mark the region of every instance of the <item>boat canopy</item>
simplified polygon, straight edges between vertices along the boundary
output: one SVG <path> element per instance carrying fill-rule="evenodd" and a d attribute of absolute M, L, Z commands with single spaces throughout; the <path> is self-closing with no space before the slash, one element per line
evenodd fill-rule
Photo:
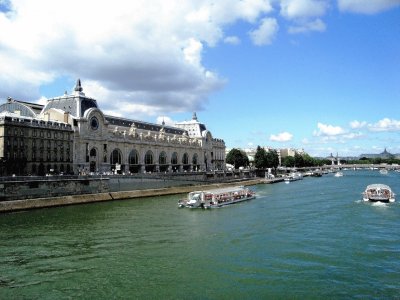
<path fill-rule="evenodd" d="M 368 185 L 366 189 L 368 190 L 373 189 L 386 189 L 391 190 L 391 189 L 388 185 L 382 184 L 370 184 L 372 185 Z"/>
<path fill-rule="evenodd" d="M 202 191 L 205 193 L 213 194 L 230 193 L 235 192 L 239 192 L 244 190 L 244 187 L 242 186 L 236 186 L 238 187 L 233 187 L 221 188 L 208 190 Z"/>

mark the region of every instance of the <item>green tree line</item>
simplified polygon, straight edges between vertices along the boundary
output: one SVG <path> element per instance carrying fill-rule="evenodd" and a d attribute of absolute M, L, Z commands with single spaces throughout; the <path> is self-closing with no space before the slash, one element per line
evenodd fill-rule
<path fill-rule="evenodd" d="M 307 154 L 299 154 L 297 153 L 293 156 L 288 156 L 281 159 L 281 165 L 285 167 L 316 167 L 326 165 L 330 165 L 331 161 L 328 159 L 322 159 L 314 158 Z M 277 151 L 275 150 L 266 151 L 263 147 L 257 146 L 256 152 L 254 158 L 254 167 L 258 169 L 265 169 L 270 168 L 275 170 L 279 165 L 279 157 Z M 226 163 L 234 165 L 235 169 L 249 166 L 249 160 L 247 155 L 244 151 L 234 148 L 226 155 Z M 377 158 L 369 158 L 363 157 L 358 160 L 348 160 L 342 159 L 341 164 L 380 164 L 384 163 L 389 164 L 400 164 L 400 159 L 396 159 L 394 156 L 387 159 Z"/>

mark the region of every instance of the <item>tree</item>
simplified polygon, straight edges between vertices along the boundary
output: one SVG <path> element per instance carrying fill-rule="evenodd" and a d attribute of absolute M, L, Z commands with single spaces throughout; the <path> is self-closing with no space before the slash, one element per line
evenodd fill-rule
<path fill-rule="evenodd" d="M 240 167 L 244 167 L 249 165 L 249 160 L 245 152 L 239 150 L 239 149 L 234 148 L 230 150 L 226 157 L 226 163 L 234 165 L 235 169 L 239 168 Z"/>
<path fill-rule="evenodd" d="M 317 165 L 316 160 L 309 155 L 305 153 L 304 155 L 303 153 L 303 157 L 304 165 L 306 167 L 316 166 Z"/>
<path fill-rule="evenodd" d="M 294 157 L 295 161 L 295 167 L 304 167 L 304 160 L 303 156 L 297 153 L 296 152 Z"/>
<path fill-rule="evenodd" d="M 262 148 L 259 146 L 258 145 L 254 158 L 254 166 L 258 169 L 263 169 L 267 167 L 267 153 L 264 148 Z"/>
<path fill-rule="evenodd" d="M 282 165 L 286 167 L 294 167 L 295 165 L 295 158 L 292 156 L 287 156 L 282 159 Z"/>
<path fill-rule="evenodd" d="M 278 154 L 276 150 L 269 150 L 266 155 L 267 161 L 267 166 L 268 168 L 272 168 L 274 169 L 274 173 L 276 173 L 276 169 L 279 165 L 279 158 Z"/>

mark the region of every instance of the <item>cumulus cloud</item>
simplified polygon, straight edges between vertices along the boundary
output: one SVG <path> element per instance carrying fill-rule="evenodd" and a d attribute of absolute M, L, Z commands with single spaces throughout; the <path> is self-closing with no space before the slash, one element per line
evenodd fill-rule
<path fill-rule="evenodd" d="M 301 22 L 294 26 L 290 26 L 288 30 L 288 32 L 293 34 L 302 33 L 313 31 L 322 32 L 326 30 L 326 26 L 324 22 L 320 19 L 318 19 L 311 21 Z"/>
<path fill-rule="evenodd" d="M 272 18 L 264 18 L 261 22 L 260 26 L 257 29 L 250 32 L 249 33 L 251 39 L 255 45 L 260 46 L 264 45 L 271 44 L 273 39 L 275 36 L 279 28 L 278 24 L 276 19 Z"/>
<path fill-rule="evenodd" d="M 216 2 L 211 0 L 175 1 L 154 0 L 150 3 L 143 0 L 132 1 L 114 0 L 112 5 L 104 1 L 97 2 L 72 0 L 61 0 L 57 1 L 41 0 L 34 1 L 24 0 L 0 1 L 0 98 L 10 96 L 31 101 L 40 97 L 40 87 L 44 84 L 50 84 L 60 77 L 81 78 L 84 89 L 87 95 L 97 99 L 102 109 L 119 115 L 127 110 L 127 104 L 131 113 L 144 112 L 155 115 L 169 111 L 191 111 L 204 107 L 210 94 L 223 87 L 226 80 L 202 65 L 203 50 L 205 46 L 212 47 L 224 41 L 224 27 L 239 20 L 249 22 L 250 26 L 256 26 L 259 19 L 273 10 L 269 0 L 247 0 L 239 1 L 221 0 Z M 227 37 L 225 42 L 234 44 L 241 40 L 234 37 Z"/>
<path fill-rule="evenodd" d="M 228 37 L 224 38 L 224 42 L 228 44 L 235 45 L 241 44 L 239 43 L 241 42 L 240 39 L 236 36 L 226 36 Z"/>
<path fill-rule="evenodd" d="M 293 22 L 289 27 L 288 32 L 292 34 L 304 33 L 312 31 L 322 32 L 326 30 L 326 26 L 320 17 L 324 16 L 329 8 L 329 2 L 326 0 L 281 0 L 281 7 L 280 14 L 285 18 Z"/>
<path fill-rule="evenodd" d="M 343 135 L 343 138 L 348 140 L 359 139 L 365 137 L 365 135 L 361 132 L 351 132 L 353 133 L 348 133 Z"/>
<path fill-rule="evenodd" d="M 44 85 L 49 85 L 61 78 L 75 79 L 81 77 L 84 90 L 88 96 L 96 98 L 104 111 L 118 115 L 132 114 L 132 118 L 139 113 L 155 116 L 169 112 L 195 111 L 204 108 L 210 95 L 224 86 L 227 80 L 204 65 L 202 59 L 206 47 L 216 47 L 221 43 L 238 45 L 243 37 L 232 35 L 225 36 L 226 29 L 237 22 L 247 22 L 249 38 L 256 46 L 271 45 L 279 29 L 277 18 L 279 14 L 290 23 L 289 32 L 298 33 L 313 31 L 324 31 L 326 26 L 322 19 L 330 7 L 331 0 L 189 0 L 185 1 L 171 0 L 134 1 L 114 0 L 111 5 L 107 1 L 51 0 L 0 0 L 0 98 L 12 97 L 18 99 L 32 101 L 41 97 L 40 88 Z M 364 5 L 373 7 L 372 12 L 396 6 L 399 2 L 394 0 L 371 1 Z M 339 7 L 345 11 L 355 11 L 358 1 L 340 0 Z"/>
<path fill-rule="evenodd" d="M 372 131 L 378 132 L 389 131 L 400 131 L 400 121 L 388 118 L 383 118 L 385 119 L 380 120 L 376 123 L 372 124 L 368 124 L 368 129 Z"/>
<path fill-rule="evenodd" d="M 165 125 L 173 126 L 177 123 L 179 122 L 175 121 L 169 117 L 167 116 L 158 116 L 156 120 L 157 125 L 158 124 L 162 124 L 164 121 Z"/>
<path fill-rule="evenodd" d="M 270 141 L 281 142 L 287 142 L 292 140 L 293 136 L 293 135 L 287 132 L 283 132 L 275 135 L 274 134 L 270 135 Z"/>
<path fill-rule="evenodd" d="M 281 0 L 281 15 L 289 19 L 298 19 L 319 17 L 323 16 L 326 12 L 329 7 L 329 2 L 325 0 Z"/>
<path fill-rule="evenodd" d="M 350 122 L 350 127 L 353 129 L 359 129 L 364 128 L 367 124 L 367 122 L 363 121 L 360 122 L 360 121 L 355 120 Z"/>
<path fill-rule="evenodd" d="M 328 124 L 319 123 L 317 124 L 318 130 L 316 131 L 314 131 L 314 135 L 317 136 L 328 136 L 326 137 L 341 135 L 345 134 L 345 130 L 339 126 L 327 125 Z"/>
<path fill-rule="evenodd" d="M 358 13 L 367 14 L 373 14 L 381 12 L 396 6 L 400 6 L 400 0 L 371 0 L 367 1 L 363 0 L 338 0 L 338 5 L 340 10 L 342 11 Z"/>

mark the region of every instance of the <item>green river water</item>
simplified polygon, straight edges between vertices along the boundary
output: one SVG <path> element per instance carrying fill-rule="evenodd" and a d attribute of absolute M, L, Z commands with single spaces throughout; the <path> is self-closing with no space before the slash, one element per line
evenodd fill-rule
<path fill-rule="evenodd" d="M 177 209 L 177 202 L 183 195 L 148 198 L 35 210 L 0 215 L 0 299 L 349 299 L 400 299 L 400 173 L 392 172 L 383 176 L 377 171 L 344 171 L 344 177 L 335 177 L 331 174 L 318 178 L 308 178 L 294 182 L 252 186 L 257 194 L 257 199 L 223 208 L 208 210 Z M 387 183 L 399 197 L 394 204 L 366 203 L 361 201 L 361 193 L 369 183 Z"/>

